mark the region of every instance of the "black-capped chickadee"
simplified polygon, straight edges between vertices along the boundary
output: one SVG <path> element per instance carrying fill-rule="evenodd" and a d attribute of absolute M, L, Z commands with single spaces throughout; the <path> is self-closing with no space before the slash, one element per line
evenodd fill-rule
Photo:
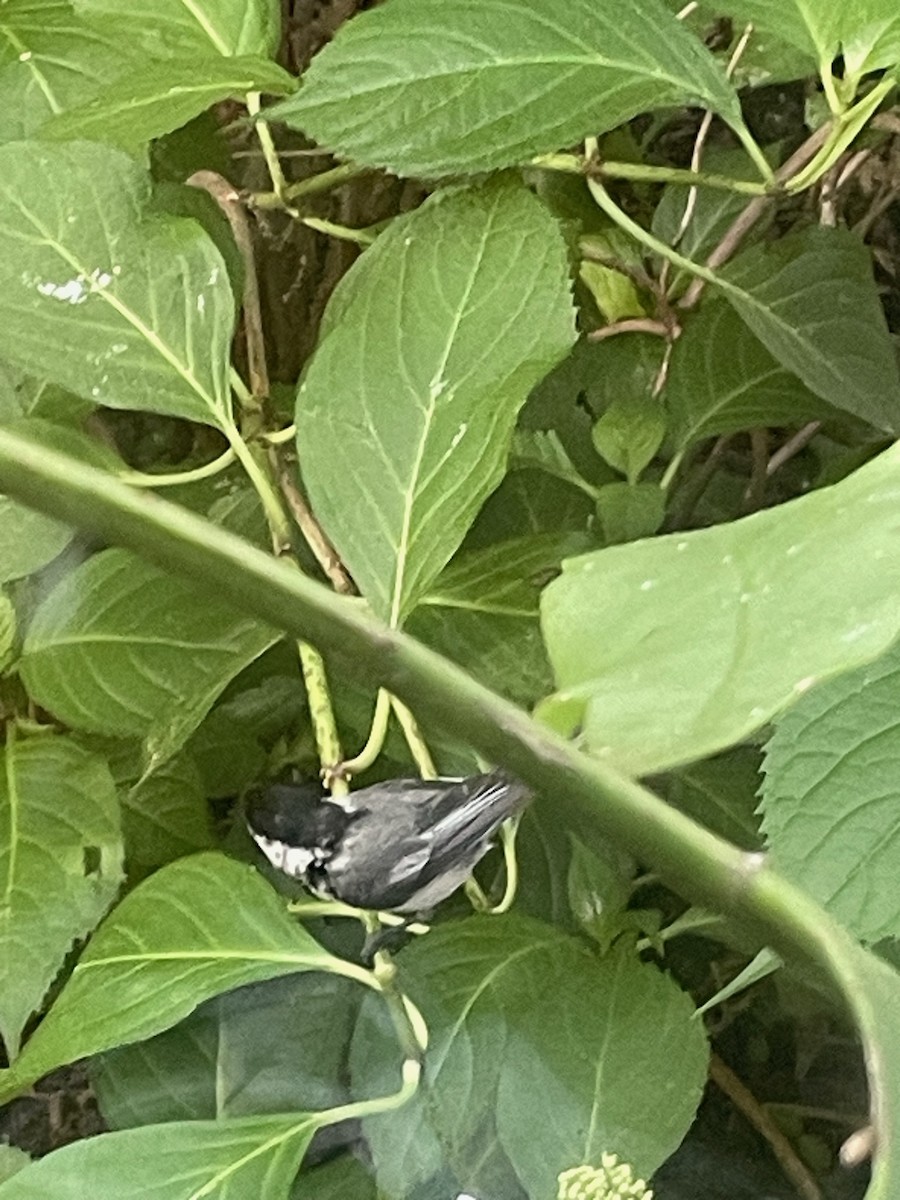
<path fill-rule="evenodd" d="M 455 780 L 399 779 L 378 783 L 342 797 L 331 797 L 316 785 L 278 784 L 252 790 L 246 798 L 246 818 L 251 835 L 273 866 L 298 879 L 317 895 L 360 908 L 418 916 L 428 913 L 460 886 L 489 849 L 503 821 L 519 812 L 532 796 L 523 785 L 497 771 Z"/>

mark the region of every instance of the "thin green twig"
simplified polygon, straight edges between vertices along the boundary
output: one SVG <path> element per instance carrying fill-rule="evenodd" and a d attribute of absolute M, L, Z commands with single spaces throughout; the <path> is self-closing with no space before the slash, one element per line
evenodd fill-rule
<path fill-rule="evenodd" d="M 134 487 L 143 488 L 153 488 L 174 486 L 193 482 L 215 476 L 236 461 L 236 453 L 231 445 L 215 459 L 201 466 L 187 470 L 161 474 L 146 473 L 138 471 L 119 472 L 116 477 L 122 482 Z"/>

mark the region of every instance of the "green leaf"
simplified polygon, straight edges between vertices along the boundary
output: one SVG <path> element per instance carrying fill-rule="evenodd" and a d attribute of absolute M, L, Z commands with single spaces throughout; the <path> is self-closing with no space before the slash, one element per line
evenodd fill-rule
<path fill-rule="evenodd" d="M 500 1143 L 531 1197 L 552 1195 L 558 1171 L 608 1150 L 616 1150 L 648 1174 L 675 1148 L 692 1120 L 705 1081 L 706 1051 L 702 1027 L 690 1019 L 694 1007 L 669 978 L 626 953 L 596 959 L 580 941 L 523 917 L 462 920 L 442 926 L 404 950 L 400 969 L 403 985 L 425 1016 L 430 1032 L 423 1090 L 408 1108 L 364 1123 L 382 1190 L 404 1196 L 415 1181 L 427 1177 L 433 1162 L 451 1167 L 462 1188 L 470 1188 L 475 1163 L 468 1154 L 471 1141 L 496 1114 Z M 374 1091 L 390 1062 L 391 1032 L 377 1006 L 365 1003 L 350 1062 L 355 1080 Z"/>
<path fill-rule="evenodd" d="M 80 1200 L 88 1194 L 95 1200 L 240 1200 L 249 1197 L 284 1198 L 317 1126 L 317 1116 L 296 1114 L 278 1117 L 253 1117 L 228 1122 L 204 1121 L 166 1124 L 104 1134 L 65 1146 L 19 1172 L 12 1181 L 0 1187 L 0 1200 Z"/>
<path fill-rule="evenodd" d="M 858 78 L 864 74 L 900 63 L 900 14 L 892 0 L 862 0 L 843 11 L 842 45 L 845 70 L 848 75 Z"/>
<path fill-rule="evenodd" d="M 895 884 L 900 870 L 900 833 L 896 819 L 896 779 L 900 761 L 900 719 L 894 706 L 900 674 L 900 648 L 895 646 L 877 661 L 813 689 L 779 720 L 766 752 L 763 798 L 763 830 L 777 868 L 807 891 L 860 939 L 873 943 L 885 937 L 900 937 L 900 901 Z"/>
<path fill-rule="evenodd" d="M 11 500 L 5 496 L 0 496 L 0 583 L 4 583 L 30 575 L 44 566 L 58 555 L 72 539 L 74 532 L 71 528 Z"/>
<path fill-rule="evenodd" d="M 846 19 L 841 5 L 811 2 L 807 0 L 727 0 L 717 4 L 717 11 L 776 34 L 779 38 L 808 54 L 812 64 L 817 67 L 829 68 L 838 51 L 842 26 Z"/>
<path fill-rule="evenodd" d="M 68 738 L 48 736 L 8 742 L 0 754 L 0 883 L 4 895 L 0 908 L 0 1028 L 10 1060 L 17 1055 L 21 1033 L 30 1015 L 40 1004 L 75 941 L 91 931 L 114 900 L 122 880 L 122 846 L 118 803 L 112 779 L 103 759 L 80 748 Z"/>
<path fill-rule="evenodd" d="M 180 754 L 153 770 L 141 770 L 140 745 L 132 742 L 118 744 L 108 760 L 120 793 L 127 865 L 131 876 L 142 876 L 187 854 L 213 847 L 213 836 L 203 783 L 192 758 L 186 753 Z"/>
<path fill-rule="evenodd" d="M 325 1109 L 347 1102 L 346 1058 L 360 998 L 358 989 L 349 981 L 334 975 L 308 973 L 246 986 L 210 1001 L 180 1024 L 144 1042 L 121 1047 L 102 1056 L 93 1076 L 104 1117 L 115 1129 L 186 1119 L 225 1118 Z"/>
<path fill-rule="evenodd" d="M 92 938 L 62 992 L 18 1060 L 10 1081 L 19 1086 L 75 1059 L 150 1036 L 179 1022 L 207 998 L 247 983 L 308 970 L 332 971 L 368 983 L 368 973 L 327 953 L 288 916 L 280 899 L 253 868 L 237 863 L 215 852 L 185 858 L 156 872 L 125 897 Z"/>
<path fill-rule="evenodd" d="M 626 476 L 628 484 L 635 484 L 660 447 L 666 428 L 665 416 L 660 401 L 648 390 L 631 393 L 620 393 L 602 415 L 593 430 L 593 443 L 599 454 L 614 468 Z"/>
<path fill-rule="evenodd" d="M 465 667 L 478 679 L 527 707 L 545 694 L 552 680 L 538 625 L 540 589 L 557 574 L 563 557 L 585 550 L 591 544 L 585 534 L 543 534 L 502 543 L 458 555 L 436 580 L 432 589 L 408 620 L 408 628 L 412 635 Z"/>
<path fill-rule="evenodd" d="M 752 852 L 761 848 L 759 820 L 755 812 L 762 780 L 759 750 L 749 747 L 738 747 L 723 755 L 682 768 L 672 776 L 666 794 L 669 802 L 704 826 L 744 849 Z"/>
<path fill-rule="evenodd" d="M 480 171 L 514 164 L 611 129 L 650 108 L 695 104 L 715 110 L 736 129 L 743 127 L 735 93 L 715 60 L 658 0 L 634 0 L 625 8 L 608 0 L 576 0 L 562 7 L 553 0 L 484 0 L 476 6 L 463 0 L 393 0 L 350 21 L 313 61 L 299 94 L 270 111 L 345 157 L 407 175 L 427 176 Z"/>
<path fill-rule="evenodd" d="M 559 571 L 562 560 L 585 550 L 590 543 L 586 535 L 577 533 L 544 533 L 511 540 L 460 554 L 446 567 L 421 602 L 423 606 L 468 609 L 492 615 L 504 615 L 525 618 L 539 616 L 539 592 Z"/>
<path fill-rule="evenodd" d="M 296 418 L 302 471 L 313 508 L 375 612 L 396 625 L 403 620 L 457 548 L 483 502 L 502 477 L 514 420 L 529 391 L 574 342 L 574 320 L 565 248 L 555 221 L 524 187 L 504 179 L 483 187 L 440 191 L 415 212 L 394 222 L 342 281 L 330 306 L 340 308 L 343 318 L 322 340 L 298 392 Z"/>
<path fill-rule="evenodd" d="M 364 1200 L 377 1200 L 376 1186 L 372 1177 L 360 1161 L 351 1155 L 344 1155 L 300 1175 L 292 1195 L 292 1200 Z"/>
<path fill-rule="evenodd" d="M 350 1101 L 346 1076 L 346 1059 L 361 997 L 359 989 L 346 979 L 334 975 L 312 974 L 297 978 L 276 979 L 223 996 L 219 1002 L 220 1026 L 216 1075 L 221 1116 L 237 1117 L 262 1113 L 324 1110 Z"/>
<path fill-rule="evenodd" d="M 780 239 L 774 246 L 753 247 L 721 269 L 722 292 L 778 363 L 798 376 L 810 390 L 835 407 L 892 434 L 900 430 L 900 372 L 873 277 L 869 253 L 863 242 L 847 230 L 816 227 Z"/>
<path fill-rule="evenodd" d="M 14 1146 L 4 1143 L 0 1143 L 0 1183 L 7 1181 L 20 1171 L 32 1161 L 29 1155 L 24 1151 Z"/>
<path fill-rule="evenodd" d="M 151 749 L 154 766 L 175 753 L 194 730 L 228 682 L 279 638 L 274 631 L 121 550 L 108 550 L 90 558 L 65 577 L 40 606 L 26 635 L 20 670 L 32 698 L 61 720 L 76 729 L 120 737 L 142 737 Z"/>
<path fill-rule="evenodd" d="M 144 1041 L 123 1046 L 99 1055 L 92 1061 L 90 1078 L 104 1121 L 113 1130 L 174 1121 L 212 1119 L 219 1116 L 216 1091 L 216 1074 L 219 1040 L 219 999 L 204 1004 L 176 1026 Z"/>
<path fill-rule="evenodd" d="M 633 484 L 619 482 L 606 485 L 600 489 L 597 499 L 597 519 L 606 545 L 613 545 L 650 537 L 658 531 L 665 517 L 665 494 L 656 483 L 641 483 Z"/>
<path fill-rule="evenodd" d="M 542 595 L 542 628 L 559 690 L 541 709 L 541 715 L 560 729 L 583 725 L 585 742 L 593 752 L 636 774 L 645 774 L 705 756 L 743 739 L 818 681 L 878 656 L 900 632 L 896 595 L 900 577 L 897 561 L 896 493 L 900 454 L 892 448 L 840 483 L 730 524 L 606 549 L 564 562 L 562 575 Z"/>
<path fill-rule="evenodd" d="M 834 414 L 834 410 L 814 393 L 790 370 L 780 364 L 734 310 L 722 300 L 704 304 L 696 315 L 691 316 L 673 349 L 666 390 L 672 440 L 678 451 L 704 438 L 765 426 L 795 425 Z"/>
<path fill-rule="evenodd" d="M 281 31 L 280 6 L 278 0 L 150 0 L 137 5 L 131 0 L 74 0 L 75 10 L 96 25 L 113 33 L 123 43 L 136 45 L 142 56 L 159 57 L 208 54 L 212 51 L 225 56 L 249 55 L 272 56 L 276 50 Z"/>
<path fill-rule="evenodd" d="M 830 69 L 833 59 L 841 52 L 844 59 L 844 75 L 856 79 L 863 74 L 895 65 L 900 59 L 900 18 L 893 0 L 856 0 L 850 5 L 811 3 L 807 0 L 790 0 L 785 4 L 772 0 L 729 0 L 717 6 L 719 11 L 753 23 L 762 31 L 772 33 L 808 54 L 813 64 L 821 69 Z"/>
<path fill-rule="evenodd" d="M 560 947 L 545 961 L 563 983 L 561 990 L 542 987 L 535 960 L 522 969 L 522 986 L 504 1048 L 499 1080 L 497 1117 L 500 1140 L 531 1197 L 552 1195 L 556 1177 L 567 1167 L 598 1160 L 604 1152 L 616 1153 L 646 1179 L 676 1149 L 693 1121 L 706 1083 L 708 1052 L 702 1023 L 692 1020 L 694 1006 L 670 976 L 639 960 L 628 947 L 610 953 L 598 961 Z"/>
<path fill-rule="evenodd" d="M 515 431 L 509 469 L 536 468 L 578 488 L 594 500 L 597 494 L 597 488 L 585 480 L 573 463 L 555 430 L 527 430 Z"/>
<path fill-rule="evenodd" d="M 488 500 L 478 516 L 465 544 L 474 548 L 530 535 L 568 531 L 585 533 L 592 519 L 594 507 L 593 500 L 582 491 L 542 471 L 527 469 L 511 471 Z"/>
<path fill-rule="evenodd" d="M 211 105 L 232 96 L 240 97 L 251 90 L 284 96 L 295 89 L 295 78 L 267 59 L 250 57 L 228 58 L 208 56 L 197 58 L 151 61 L 105 88 L 87 103 L 69 109 L 45 123 L 40 130 L 41 139 L 58 140 L 84 139 L 110 143 L 131 150 L 182 126 Z"/>
<path fill-rule="evenodd" d="M 49 118 L 90 98 L 102 84 L 109 82 L 127 70 L 131 60 L 127 50 L 109 30 L 93 26 L 77 17 L 69 0 L 6 0 L 0 11 L 0 141 L 6 142 L 29 137 Z"/>
<path fill-rule="evenodd" d="M 61 145 L 22 143 L 0 147 L 0 352 L 12 362 L 100 404 L 179 416 L 220 427 L 230 422 L 229 353 L 235 310 L 224 263 L 211 241 L 193 221 L 150 213 L 150 180 L 145 171 L 120 151 L 92 143 Z"/>

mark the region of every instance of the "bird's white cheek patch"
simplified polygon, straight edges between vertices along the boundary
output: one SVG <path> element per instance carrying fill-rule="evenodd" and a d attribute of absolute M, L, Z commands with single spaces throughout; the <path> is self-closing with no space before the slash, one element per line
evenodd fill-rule
<path fill-rule="evenodd" d="M 302 878 L 314 859 L 314 854 L 310 851 L 301 847 L 292 847 L 281 841 L 254 835 L 254 839 L 273 867 L 294 878 Z"/>

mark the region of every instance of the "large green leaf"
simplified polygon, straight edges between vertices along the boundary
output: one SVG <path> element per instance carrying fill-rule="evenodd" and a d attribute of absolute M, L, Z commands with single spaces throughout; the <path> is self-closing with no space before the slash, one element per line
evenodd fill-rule
<path fill-rule="evenodd" d="M 142 770 L 140 744 L 132 741 L 118 742 L 108 753 L 108 760 L 120 795 L 127 867 L 131 876 L 139 877 L 187 854 L 211 848 L 213 840 L 209 810 L 201 776 L 191 756 L 184 751 L 155 769 Z"/>
<path fill-rule="evenodd" d="M 93 1200 L 243 1200 L 249 1197 L 284 1200 L 302 1158 L 319 1122 L 314 1115 L 295 1114 L 277 1117 L 254 1117 L 231 1121 L 202 1121 L 153 1125 L 137 1129 L 103 1134 L 74 1143 L 25 1168 L 0 1188 L 0 1200 L 82 1200 L 88 1195 Z"/>
<path fill-rule="evenodd" d="M 842 43 L 845 71 L 851 75 L 858 77 L 863 74 L 887 67 L 892 67 L 900 63 L 900 13 L 892 0 L 862 0 L 843 9 Z"/>
<path fill-rule="evenodd" d="M 585 550 L 592 544 L 586 535 L 571 533 L 534 535 L 460 554 L 441 574 L 408 621 L 409 633 L 456 661 L 489 686 L 527 707 L 545 694 L 552 678 L 541 638 L 538 620 L 540 590 L 558 571 L 562 558 Z"/>
<path fill-rule="evenodd" d="M 99 1055 L 92 1060 L 90 1078 L 105 1124 L 114 1130 L 174 1121 L 212 1119 L 223 1115 L 217 1100 L 216 1084 L 219 1041 L 219 1005 L 221 997 L 204 1004 L 174 1027 L 143 1041 L 119 1047 Z"/>
<path fill-rule="evenodd" d="M 75 941 L 91 931 L 113 901 L 121 883 L 123 853 L 117 797 L 110 772 L 102 758 L 83 749 L 64 737 L 44 737 L 9 742 L 0 753 L 0 854 L 0 1030 L 10 1059 L 17 1055 L 21 1033 L 29 1016 L 39 1005 Z"/>
<path fill-rule="evenodd" d="M 613 128 L 649 108 L 695 103 L 713 109 L 738 129 L 742 122 L 735 93 L 715 60 L 658 0 L 632 0 L 626 7 L 609 0 L 572 0 L 563 6 L 552 0 L 393 0 L 352 20 L 315 59 L 297 96 L 277 106 L 272 113 L 344 155 L 403 174 L 433 176 L 507 166 Z"/>
<path fill-rule="evenodd" d="M 20 143 L 0 147 L 0 352 L 9 360 L 100 404 L 176 415 L 219 427 L 230 422 L 229 355 L 235 309 L 224 262 L 211 241 L 193 221 L 150 213 L 150 178 L 132 159 L 112 148 L 86 143 L 63 145 Z"/>
<path fill-rule="evenodd" d="M 127 48 L 109 31 L 81 20 L 74 12 L 70 0 L 7 0 L 0 9 L 0 142 L 28 137 L 49 118 L 93 96 L 99 87 L 119 76 L 128 68 L 130 58 Z"/>
<path fill-rule="evenodd" d="M 843 54 L 845 74 L 857 77 L 864 73 L 895 65 L 900 59 L 900 15 L 893 0 L 856 0 L 851 4 L 834 4 L 805 0 L 726 0 L 717 5 L 717 11 L 751 22 L 762 31 L 772 33 L 807 54 L 817 67 L 828 69 L 840 50 Z"/>
<path fill-rule="evenodd" d="M 422 1010 L 431 1032 L 422 1093 L 409 1107 L 366 1123 L 366 1132 L 375 1160 L 379 1185 L 389 1194 L 408 1195 L 410 1186 L 437 1166 L 449 1165 L 463 1189 L 473 1190 L 471 1142 L 496 1117 L 500 1143 L 532 1200 L 551 1195 L 558 1171 L 615 1150 L 649 1173 L 671 1153 L 691 1124 L 707 1073 L 703 1028 L 691 1019 L 692 1005 L 669 978 L 626 951 L 598 960 L 582 943 L 545 924 L 519 917 L 464 920 L 439 927 L 403 952 L 401 975 L 404 988 Z M 391 1064 L 391 1034 L 379 1006 L 366 1002 L 354 1041 L 352 1063 L 354 1079 L 368 1091 L 386 1085 Z"/>
<path fill-rule="evenodd" d="M 509 1027 L 503 1050 L 497 1098 L 497 1123 L 501 1142 L 532 1200 L 550 1195 L 559 1172 L 571 1166 L 598 1161 L 603 1153 L 616 1153 L 646 1179 L 676 1149 L 692 1123 L 706 1082 L 708 1055 L 703 1025 L 693 1019 L 693 1004 L 671 977 L 649 964 L 642 964 L 628 945 L 590 962 L 570 944 L 556 948 L 543 962 L 520 960 L 519 994 L 500 999 Z M 549 977 L 561 981 L 559 989 L 545 986 Z"/>
<path fill-rule="evenodd" d="M 88 732 L 145 739 L 156 762 L 175 753 L 195 729 L 227 683 L 279 638 L 274 631 L 121 550 L 109 550 L 90 558 L 63 579 L 40 606 L 26 635 L 20 670 L 32 697 L 66 724 Z"/>
<path fill-rule="evenodd" d="M 137 149 L 145 143 L 180 127 L 211 105 L 230 96 L 240 96 L 251 90 L 283 95 L 295 90 L 295 79 L 269 60 L 254 57 L 226 58 L 208 55 L 198 58 L 152 61 L 103 89 L 97 96 L 83 104 L 69 109 L 45 123 L 40 132 L 41 139 L 62 140 L 81 139 L 107 142 L 129 149 Z"/>
<path fill-rule="evenodd" d="M 332 971 L 368 983 L 368 973 L 325 952 L 286 912 L 282 902 L 255 870 L 211 851 L 181 860 L 156 872 L 127 896 L 95 933 L 56 1002 L 26 1047 L 5 1085 L 12 1090 L 64 1063 L 126 1043 L 141 1040 L 177 1023 L 209 997 L 253 981 L 309 970 Z"/>
<path fill-rule="evenodd" d="M 725 0 L 717 5 L 716 10 L 776 34 L 779 38 L 808 53 L 813 65 L 829 67 L 838 50 L 842 28 L 846 21 L 843 5 L 811 0 Z M 852 12 L 857 2 L 846 7 Z"/>
<path fill-rule="evenodd" d="M 893 447 L 837 485 L 730 524 L 598 551 L 563 563 L 563 575 L 549 585 L 542 596 L 542 625 L 559 689 L 541 710 L 550 723 L 570 731 L 580 724 L 591 751 L 639 775 L 708 755 L 740 740 L 820 680 L 876 657 L 900 633 L 898 539 L 896 511 L 900 453 Z"/>
<path fill-rule="evenodd" d="M 701 438 L 764 426 L 795 425 L 834 413 L 833 409 L 805 386 L 799 377 L 778 362 L 730 305 L 716 299 L 687 320 L 683 333 L 673 348 L 666 390 L 667 405 L 671 420 L 670 431 L 676 448 L 681 451 Z"/>
<path fill-rule="evenodd" d="M 377 1200 L 376 1185 L 370 1174 L 358 1159 L 348 1154 L 321 1165 L 308 1173 L 304 1171 L 299 1178 L 292 1194 L 292 1200 L 368 1200 Z"/>
<path fill-rule="evenodd" d="M 142 53 L 154 57 L 164 57 L 170 54 L 188 55 L 207 54 L 213 51 L 223 56 L 252 55 L 270 56 L 276 50 L 281 28 L 281 8 L 279 0 L 147 0 L 137 4 L 130 0 L 73 0 L 76 11 L 127 44 L 136 44 Z"/>
<path fill-rule="evenodd" d="M 456 549 L 485 498 L 502 477 L 513 423 L 531 388 L 574 342 L 574 320 L 564 243 L 554 219 L 525 188 L 508 180 L 484 186 L 440 192 L 414 213 L 393 223 L 339 286 L 331 306 L 341 309 L 340 323 L 332 321 L 298 392 L 296 422 L 302 472 L 314 509 L 374 610 L 394 625 L 401 622 Z"/>
<path fill-rule="evenodd" d="M 861 240 L 847 230 L 815 227 L 781 239 L 773 246 L 753 247 L 722 269 L 723 293 L 771 354 L 811 390 L 833 406 L 892 434 L 900 431 L 900 371 L 875 284 L 869 252 Z"/>
<path fill-rule="evenodd" d="M 4 496 L 0 496 L 0 582 L 4 583 L 27 576 L 44 566 L 59 554 L 72 539 L 73 531 L 68 527 L 33 510 L 19 504 Z"/>
<path fill-rule="evenodd" d="M 877 661 L 814 689 L 780 719 L 766 753 L 763 799 L 763 829 L 777 867 L 803 887 L 857 936 L 872 943 L 886 937 L 900 938 L 900 898 L 896 884 L 900 871 L 900 825 L 897 818 L 896 780 L 900 769 L 900 717 L 896 704 L 900 674 L 900 648 L 895 647 Z"/>
<path fill-rule="evenodd" d="M 208 1002 L 180 1024 L 144 1042 L 127 1045 L 102 1055 L 93 1078 L 105 1120 L 115 1129 L 175 1120 L 234 1117 L 327 1109 L 349 1100 L 345 1062 L 361 992 L 352 982 L 331 974 L 312 972 L 246 986 Z"/>

